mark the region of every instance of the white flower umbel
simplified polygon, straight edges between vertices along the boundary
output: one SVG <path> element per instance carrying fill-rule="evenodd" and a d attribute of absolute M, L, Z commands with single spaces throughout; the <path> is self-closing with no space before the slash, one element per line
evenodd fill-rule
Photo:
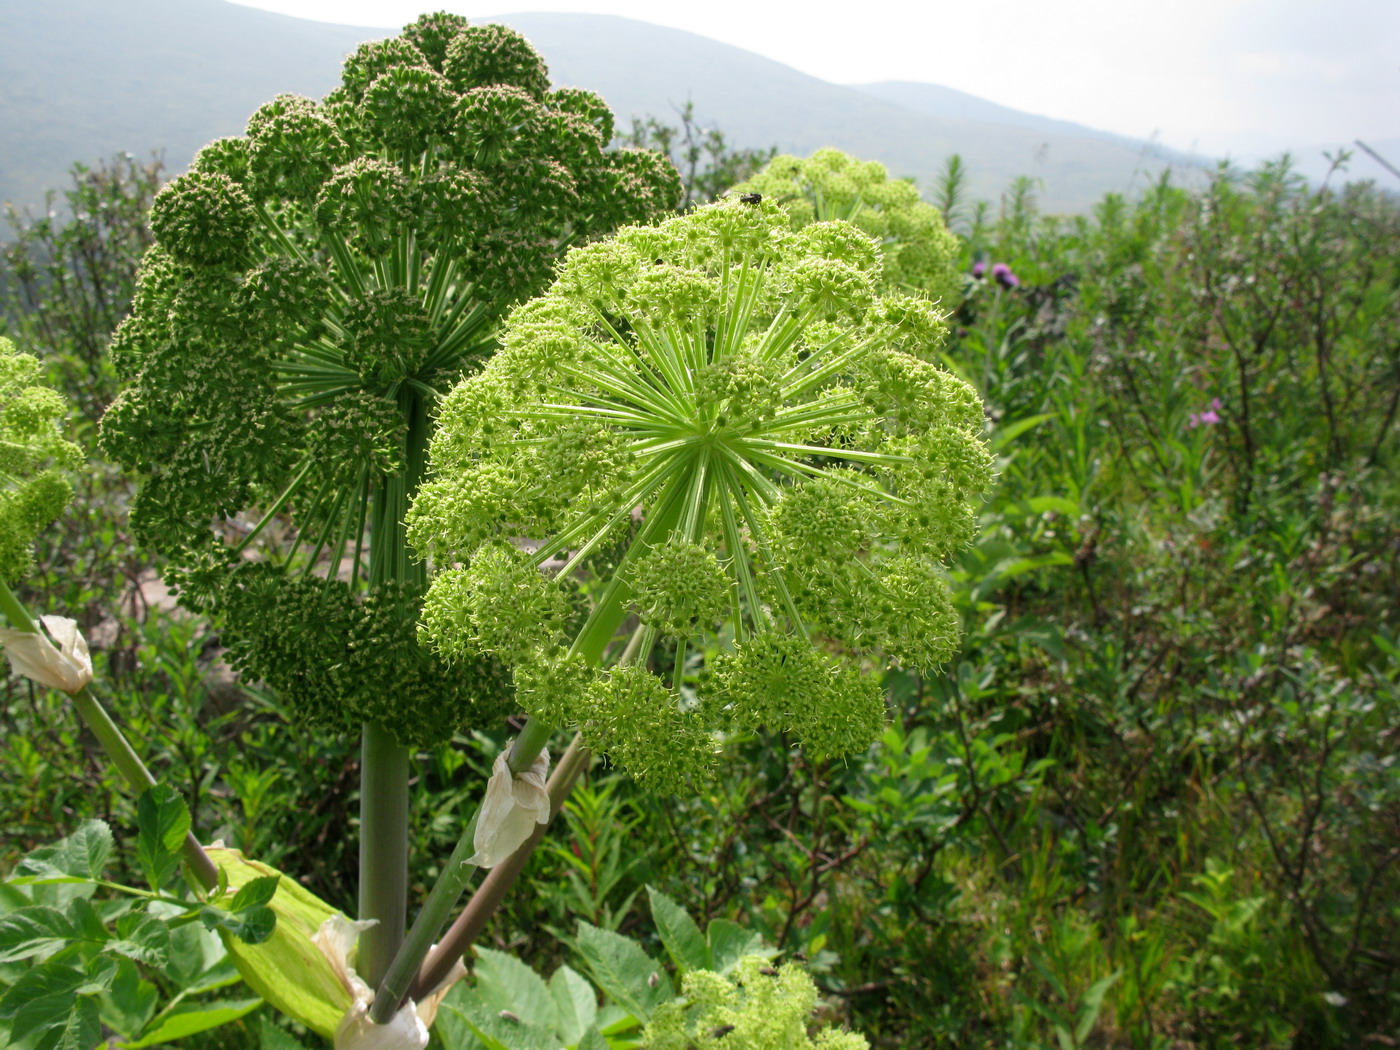
<path fill-rule="evenodd" d="M 45 614 L 40 619 L 57 644 L 57 648 L 43 633 L 0 628 L 0 639 L 15 671 L 45 687 L 60 690 L 71 695 L 78 693 L 93 680 L 92 664 L 87 644 L 73 619 Z"/>
<path fill-rule="evenodd" d="M 510 856 L 531 834 L 535 826 L 547 824 L 550 816 L 550 803 L 546 788 L 549 763 L 548 751 L 541 751 L 529 769 L 519 774 L 513 773 L 508 764 L 510 749 L 505 749 L 495 760 L 476 827 L 473 842 L 476 852 L 468 862 L 484 869 L 493 867 Z"/>

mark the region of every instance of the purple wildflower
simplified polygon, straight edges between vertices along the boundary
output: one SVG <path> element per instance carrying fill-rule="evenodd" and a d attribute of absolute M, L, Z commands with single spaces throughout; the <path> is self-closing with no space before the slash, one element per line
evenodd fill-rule
<path fill-rule="evenodd" d="M 1020 282 L 1007 263 L 996 263 L 992 268 L 992 277 L 1004 288 L 1010 289 L 1019 286 Z"/>
<path fill-rule="evenodd" d="M 1214 397 L 1206 409 L 1199 413 L 1192 413 L 1189 418 L 1187 426 L 1191 429 L 1203 425 L 1214 425 L 1223 422 L 1219 412 L 1222 406 L 1219 397 Z"/>
<path fill-rule="evenodd" d="M 981 279 L 985 273 L 987 265 L 985 261 L 979 260 L 973 264 L 971 271 L 972 276 L 977 279 Z"/>

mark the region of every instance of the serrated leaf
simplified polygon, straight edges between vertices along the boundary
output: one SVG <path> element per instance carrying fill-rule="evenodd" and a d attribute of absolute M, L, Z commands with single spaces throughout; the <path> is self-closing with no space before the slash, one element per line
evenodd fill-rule
<path fill-rule="evenodd" d="M 119 1044 L 124 1050 L 134 1050 L 176 1040 L 232 1022 L 244 1016 L 262 1004 L 261 998 L 243 1000 L 183 1003 L 157 1018 L 154 1028 L 135 1041 Z"/>
<path fill-rule="evenodd" d="M 86 898 L 78 897 L 68 902 L 67 913 L 68 919 L 74 926 L 80 939 L 100 943 L 110 939 L 110 934 L 98 912 Z"/>
<path fill-rule="evenodd" d="M 599 987 L 613 1000 L 630 1011 L 640 1021 L 649 1021 L 653 1010 L 674 997 L 669 979 L 659 964 L 646 955 L 639 945 L 618 934 L 581 922 L 577 945 Z"/>
<path fill-rule="evenodd" d="M 32 1045 L 32 1050 L 90 1050 L 101 1039 L 101 1027 L 98 1006 L 92 998 L 79 998 L 71 1003 L 71 1007 L 65 1018 L 59 1023 L 47 1027 Z"/>
<path fill-rule="evenodd" d="M 42 882 L 54 878 L 88 880 L 100 878 L 112 851 L 112 834 L 107 824 L 97 819 L 84 823 L 72 834 L 58 841 L 32 851 L 21 860 L 15 870 L 16 881 Z"/>
<path fill-rule="evenodd" d="M 558 1050 L 559 1040 L 552 1030 L 503 1017 L 499 1011 L 492 1012 L 478 1002 L 456 1010 L 457 1014 L 476 1037 L 490 1050 Z"/>
<path fill-rule="evenodd" d="M 564 964 L 552 976 L 549 983 L 549 989 L 554 1000 L 559 1019 L 557 1031 L 566 1044 L 572 1045 L 582 1038 L 586 1030 L 593 1026 L 597 1017 L 597 998 L 593 987 L 580 974 Z"/>
<path fill-rule="evenodd" d="M 168 963 L 171 949 L 170 930 L 166 923 L 145 913 L 133 912 L 118 918 L 116 925 L 117 938 L 107 945 L 108 950 L 149 965 L 163 967 Z"/>
<path fill-rule="evenodd" d="M 589 1027 L 574 1046 L 574 1050 L 610 1050 L 609 1044 L 607 1040 L 596 1027 Z"/>
<path fill-rule="evenodd" d="M 88 983 L 88 974 L 67 962 L 49 962 L 32 968 L 18 979 L 0 999 L 0 1020 L 9 1022 L 11 1042 L 18 1043 L 38 1033 L 45 1033 L 52 1029 L 68 1030 L 78 1003 L 88 1001 L 79 992 Z M 92 1015 L 96 1018 L 96 1005 L 92 1004 Z"/>
<path fill-rule="evenodd" d="M 303 1044 L 275 1024 L 266 1013 L 259 1016 L 259 1050 L 306 1050 Z"/>
<path fill-rule="evenodd" d="M 138 803 L 138 829 L 137 858 L 149 885 L 157 891 L 168 883 L 179 866 L 179 850 L 190 827 L 190 816 L 182 798 L 171 788 L 166 785 L 157 784 L 142 794 Z"/>
<path fill-rule="evenodd" d="M 237 890 L 228 906 L 229 910 L 236 913 L 267 904 L 275 894 L 281 875 L 271 875 L 252 879 Z"/>
<path fill-rule="evenodd" d="M 558 1026 L 558 1015 L 553 998 L 544 980 L 522 961 L 506 953 L 479 947 L 477 964 L 475 968 L 476 992 L 482 1005 L 493 1011 L 507 1010 L 518 1017 L 522 1022 L 552 1031 Z"/>
<path fill-rule="evenodd" d="M 653 887 L 648 886 L 647 890 L 650 900 L 652 916 L 663 943 L 679 971 L 711 969 L 711 955 L 705 939 L 699 928 L 684 909 Z"/>
<path fill-rule="evenodd" d="M 0 916 L 0 962 L 11 962 L 56 952 L 79 937 L 79 930 L 64 913 L 55 908 L 40 905 L 28 907 Z"/>
<path fill-rule="evenodd" d="M 755 954 L 765 954 L 762 938 L 759 934 L 747 930 L 728 920 L 716 919 L 710 923 L 707 933 L 713 970 L 721 974 L 728 974 L 742 957 Z"/>
<path fill-rule="evenodd" d="M 102 997 L 101 1020 L 124 1038 L 135 1038 L 154 1014 L 159 1000 L 159 992 L 153 984 L 142 977 L 134 962 L 123 958 L 118 965 L 118 971 L 107 992 Z"/>

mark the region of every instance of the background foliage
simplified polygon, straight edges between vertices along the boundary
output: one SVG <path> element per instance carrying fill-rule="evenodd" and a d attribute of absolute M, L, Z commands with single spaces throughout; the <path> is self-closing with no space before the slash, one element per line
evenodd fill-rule
<path fill-rule="evenodd" d="M 968 284 L 944 362 L 985 396 L 1001 480 L 955 577 L 968 634 L 959 659 L 935 680 L 892 674 L 887 683 L 898 716 L 879 747 L 843 765 L 813 765 L 750 739 L 730 742 L 727 775 L 696 798 L 656 801 L 606 769 L 590 774 L 487 935 L 488 946 L 527 958 L 538 973 L 576 964 L 579 922 L 639 938 L 659 954 L 643 888 L 653 885 L 705 924 L 736 919 L 790 957 L 805 956 L 836 1018 L 883 1047 L 1347 1047 L 1386 1044 L 1400 1024 L 1400 646 L 1395 425 L 1400 391 L 1400 205 L 1371 185 L 1317 190 L 1277 166 L 1246 174 L 1222 169 L 1203 192 L 1161 183 L 1136 201 L 1107 196 L 1092 215 L 1067 222 L 1038 214 L 1033 182 L 1013 184 L 997 208 L 956 207 Z M 97 649 L 98 676 L 157 769 L 178 772 L 197 826 L 297 875 L 326 901 L 351 907 L 354 755 L 346 740 L 287 725 L 277 699 L 218 673 L 218 640 L 203 623 L 154 607 L 151 568 L 125 536 L 126 482 L 96 462 L 70 514 L 50 531 L 33 604 L 78 617 Z M 75 174 L 73 220 L 22 225 L 5 261 L 4 333 L 45 360 L 86 415 L 74 430 L 85 443 L 111 389 L 100 348 L 124 306 L 156 171 L 124 161 Z M 99 816 L 119 837 L 110 878 L 132 884 L 134 811 L 60 701 L 12 680 L 1 705 L 0 863 Z M 416 754 L 418 892 L 455 837 L 457 812 L 485 774 L 472 739 Z M 249 1045 L 281 1045 L 251 1017 L 235 1026 Z M 990 276 L 999 261 L 1018 279 L 1012 288 Z"/>

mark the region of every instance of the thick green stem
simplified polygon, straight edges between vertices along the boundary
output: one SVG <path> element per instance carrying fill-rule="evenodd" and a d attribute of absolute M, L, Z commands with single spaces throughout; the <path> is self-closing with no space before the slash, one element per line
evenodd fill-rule
<path fill-rule="evenodd" d="M 72 696 L 75 710 L 96 738 L 116 768 L 138 794 L 155 786 L 157 782 L 114 721 L 88 687 L 84 687 Z M 213 889 L 217 883 L 217 869 L 193 833 L 188 832 L 181 848 L 182 855 L 190 871 L 205 890 Z M 14 629 L 38 634 L 40 629 L 6 584 L 0 581 L 0 610 Z"/>
<path fill-rule="evenodd" d="M 408 837 L 410 753 L 386 726 L 366 723 L 362 731 L 358 918 L 377 922 L 360 937 L 357 973 L 372 987 L 376 987 L 388 972 L 404 941 L 408 902 Z M 409 557 L 403 526 L 410 494 L 416 489 L 425 465 L 429 414 L 420 397 L 409 389 L 399 394 L 400 407 L 408 421 L 407 462 L 405 471 L 373 486 L 373 510 L 370 529 L 369 585 L 376 586 L 392 581 L 422 582 L 423 568 Z"/>
<path fill-rule="evenodd" d="M 378 920 L 360 936 L 357 972 L 372 988 L 385 974 L 404 937 L 407 903 L 409 753 L 387 729 L 370 723 L 363 727 L 361 776 L 359 918 Z"/>
<path fill-rule="evenodd" d="M 445 924 L 477 868 L 468 859 L 475 854 L 474 837 L 482 806 L 479 801 L 473 814 L 423 907 L 380 982 L 369 982 L 378 990 L 369 1016 L 377 1024 L 387 1024 L 397 1010 L 434 939 Z M 552 729 L 534 718 L 528 720 L 511 750 L 508 765 L 514 774 L 529 768 L 543 749 Z"/>

